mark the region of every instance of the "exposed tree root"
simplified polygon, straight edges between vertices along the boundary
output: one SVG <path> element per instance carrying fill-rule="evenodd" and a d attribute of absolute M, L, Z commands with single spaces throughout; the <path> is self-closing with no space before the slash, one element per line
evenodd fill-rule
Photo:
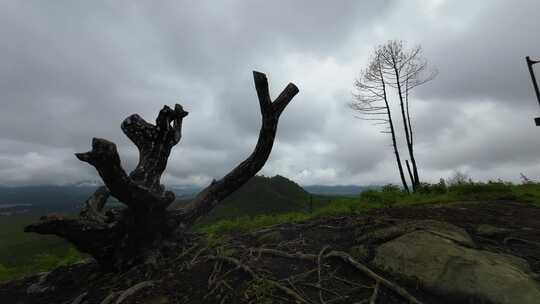
<path fill-rule="evenodd" d="M 375 285 L 373 293 L 370 299 L 370 304 L 375 304 L 376 302 L 376 301 L 378 294 L 380 283 L 380 281 L 376 281 L 376 285 Z"/>
<path fill-rule="evenodd" d="M 319 297 L 321 304 L 326 304 L 326 303 L 323 298 L 322 289 L 321 270 L 321 263 L 322 257 L 324 253 L 329 247 L 330 246 L 324 246 L 322 250 L 320 252 L 317 258 L 318 274 L 318 284 L 317 284 L 319 288 Z"/>
<path fill-rule="evenodd" d="M 238 259 L 230 257 L 209 255 L 211 256 L 206 257 L 211 260 L 220 260 L 236 266 L 239 270 L 240 269 L 249 275 L 253 279 L 258 280 L 263 279 L 258 274 L 254 272 L 251 268 L 238 260 Z M 312 302 L 306 299 L 293 290 L 275 281 L 266 278 L 266 282 L 283 292 L 294 299 L 298 303 L 312 304 Z"/>
<path fill-rule="evenodd" d="M 374 279 L 385 286 L 398 294 L 412 303 L 419 304 L 423 304 L 403 288 L 397 284 L 393 283 L 377 274 L 371 270 L 366 266 L 360 263 L 353 258 L 348 254 L 344 252 L 338 251 L 333 251 L 326 255 L 327 258 L 334 257 L 342 259 L 345 262 L 350 264 L 356 268 L 361 271 L 366 275 Z"/>
<path fill-rule="evenodd" d="M 349 293 L 358 290 L 373 289 L 371 296 L 365 299 L 365 303 L 376 303 L 380 293 L 380 286 L 382 285 L 391 290 L 411 303 L 421 304 L 421 302 L 400 286 L 375 273 L 366 266 L 357 261 L 348 254 L 340 251 L 333 251 L 326 253 L 328 246 L 324 246 L 317 255 L 299 252 L 292 253 L 270 248 L 243 248 L 248 252 L 247 257 L 257 260 L 261 259 L 262 255 L 270 255 L 276 257 L 305 261 L 316 264 L 315 268 L 292 275 L 284 279 L 275 280 L 259 274 L 263 269 L 256 270 L 245 263 L 234 257 L 216 255 L 206 256 L 210 260 L 215 260 L 214 269 L 209 278 L 209 287 L 219 282 L 224 281 L 225 277 L 237 270 L 241 270 L 255 280 L 262 280 L 299 303 L 312 303 L 329 304 L 347 300 L 353 294 L 344 294 L 334 289 L 336 283 L 345 284 L 340 286 L 349 286 Z M 323 261 L 327 258 L 339 258 L 375 281 L 374 286 L 369 286 L 351 281 L 336 275 L 337 269 L 333 272 L 323 272 Z M 314 301 L 300 286 L 312 289 L 315 293 L 310 293 L 319 299 Z M 217 275 L 223 271 L 222 262 L 235 266 L 220 275 Z M 331 288 L 324 287 L 323 282 L 334 282 Z M 308 279 L 316 275 L 315 282 Z M 256 262 L 257 267 L 264 265 L 260 262 Z M 278 282 L 286 282 L 289 288 Z M 325 298 L 325 294 L 331 298 Z M 217 290 L 217 286 L 212 291 Z"/>
<path fill-rule="evenodd" d="M 253 248 L 250 250 L 263 254 L 268 254 L 281 257 L 293 259 L 298 259 L 305 260 L 313 262 L 317 262 L 317 255 L 301 253 L 299 252 L 294 253 L 290 253 L 283 251 L 274 249 L 266 248 Z"/>

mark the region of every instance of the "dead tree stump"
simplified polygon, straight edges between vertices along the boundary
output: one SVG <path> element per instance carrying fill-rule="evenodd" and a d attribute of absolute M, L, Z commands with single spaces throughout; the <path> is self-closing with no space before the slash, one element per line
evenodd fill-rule
<path fill-rule="evenodd" d="M 76 154 L 77 158 L 95 167 L 105 185 L 99 188 L 86 202 L 78 218 L 68 218 L 52 215 L 42 217 L 39 222 L 26 226 L 25 231 L 60 236 L 75 245 L 77 249 L 93 256 L 101 265 L 110 270 L 121 270 L 145 261 L 154 254 L 162 240 L 170 238 L 188 230 L 197 219 L 207 214 L 230 194 L 242 186 L 263 167 L 271 152 L 277 129 L 279 117 L 289 103 L 298 92 L 298 88 L 291 82 L 273 102 L 270 98 L 267 79 L 264 73 L 252 72 L 259 101 L 262 118 L 262 124 L 256 146 L 252 154 L 221 179 L 216 181 L 201 191 L 189 205 L 177 210 L 168 210 L 169 205 L 175 200 L 175 195 L 160 183 L 161 177 L 166 167 L 171 150 L 180 140 L 183 120 L 188 114 L 178 103 L 173 109 L 165 105 L 159 113 L 154 125 L 149 123 L 135 113 L 124 120 L 121 126 L 123 132 L 139 149 L 139 162 L 136 168 L 128 175 L 121 166 L 120 158 L 115 143 L 97 137 L 92 140 L 92 148 L 89 152 Z M 120 210 L 112 209 L 105 211 L 104 207 L 109 196 L 113 196 L 127 207 Z"/>

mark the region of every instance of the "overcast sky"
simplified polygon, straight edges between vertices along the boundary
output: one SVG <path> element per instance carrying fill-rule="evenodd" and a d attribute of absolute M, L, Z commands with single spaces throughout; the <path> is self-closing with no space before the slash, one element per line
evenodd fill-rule
<path fill-rule="evenodd" d="M 391 39 L 403 39 L 411 46 L 422 44 L 425 58 L 440 71 L 435 80 L 417 89 L 411 99 L 412 117 L 416 135 L 417 160 L 422 180 L 434 181 L 460 170 L 478 180 L 497 179 L 519 181 L 520 172 L 540 181 L 540 128 L 534 126 L 533 118 L 540 115 L 524 59 L 525 54 L 540 58 L 540 1 L 459 1 L 455 0 L 411 1 L 288 1 L 0 1 L 0 185 L 57 184 L 99 179 L 93 167 L 76 159 L 72 153 L 88 151 L 92 137 L 102 137 L 117 142 L 125 169 L 130 170 L 137 164 L 137 150 L 121 132 L 120 122 L 134 112 L 153 122 L 162 105 L 180 103 L 190 112 L 184 123 L 182 142 L 173 149 L 164 180 L 167 184 L 206 184 L 213 178 L 219 178 L 252 152 L 260 125 L 260 115 L 251 70 L 266 72 L 274 97 L 291 81 L 301 90 L 281 117 L 276 143 L 262 174 L 286 176 L 302 184 L 378 184 L 399 181 L 389 137 L 367 122 L 356 119 L 346 104 L 351 101 L 352 83 L 366 65 L 374 47 Z"/>

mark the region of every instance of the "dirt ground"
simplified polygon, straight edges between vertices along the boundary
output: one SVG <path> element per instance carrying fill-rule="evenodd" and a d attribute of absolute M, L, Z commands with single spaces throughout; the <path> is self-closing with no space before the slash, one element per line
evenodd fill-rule
<path fill-rule="evenodd" d="M 359 214 L 312 220 L 304 223 L 273 226 L 249 233 L 231 235 L 208 241 L 205 237 L 194 235 L 190 242 L 166 244 L 157 263 L 139 266 L 121 274 L 103 273 L 92 261 L 58 269 L 41 278 L 37 276 L 0 285 L 0 297 L 2 303 L 72 303 L 79 296 L 78 304 L 102 303 L 105 297 L 117 298 L 131 287 L 141 282 L 150 282 L 121 303 L 359 303 L 409 303 L 405 296 L 370 276 L 355 263 L 366 266 L 377 275 L 404 289 L 406 294 L 423 303 L 458 303 L 453 299 L 442 299 L 428 293 L 419 286 L 410 286 L 370 265 L 369 261 L 373 256 L 370 246 L 370 240 L 362 237 L 378 229 L 393 226 L 410 221 L 427 219 L 448 222 L 465 229 L 481 250 L 510 254 L 526 259 L 535 273 L 540 273 L 540 208 L 528 204 L 508 201 L 493 202 L 462 202 L 399 208 L 381 209 Z M 354 252 L 358 245 L 365 245 L 363 253 Z M 41 292 L 27 293 L 33 283 L 32 292 L 41 288 Z M 473 298 L 468 303 L 476 303 Z"/>

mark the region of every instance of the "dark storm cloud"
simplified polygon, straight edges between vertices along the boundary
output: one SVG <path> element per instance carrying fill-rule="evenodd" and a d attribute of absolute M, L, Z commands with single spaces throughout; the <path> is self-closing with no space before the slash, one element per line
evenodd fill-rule
<path fill-rule="evenodd" d="M 415 22 L 407 23 L 402 30 L 406 36 L 411 36 L 411 40 L 424 46 L 426 56 L 440 71 L 437 80 L 419 92 L 421 97 L 446 100 L 453 99 L 464 101 L 479 101 L 487 99 L 495 99 L 517 105 L 531 98 L 530 79 L 526 71 L 525 56 L 538 53 L 540 46 L 540 40 L 536 38 L 539 26 L 538 15 L 540 8 L 540 1 L 517 1 L 513 4 L 503 0 L 468 3 L 465 7 L 461 1 L 432 1 L 441 3 L 425 13 L 421 19 L 434 22 L 420 31 Z M 410 15 L 411 11 L 401 11 L 404 16 Z"/>
<path fill-rule="evenodd" d="M 531 175 L 540 174 L 535 151 L 539 148 L 531 139 L 537 134 L 529 122 L 535 109 L 522 56 L 540 52 L 540 42 L 534 35 L 540 23 L 534 14 L 540 9 L 538 1 L 520 1 L 519 5 L 503 1 L 472 3 L 461 1 L 228 1 L 171 1 L 157 2 L 129 1 L 75 2 L 4 1 L 0 5 L 0 90 L 0 184 L 61 183 L 98 178 L 92 168 L 76 160 L 72 153 L 89 150 L 91 137 L 103 137 L 117 142 L 126 169 L 133 168 L 137 161 L 137 151 L 119 129 L 122 119 L 132 113 L 138 113 L 151 122 L 163 104 L 182 103 L 190 113 L 185 122 L 182 142 L 173 151 L 165 179 L 166 183 L 203 184 L 221 176 L 250 153 L 257 139 L 260 117 L 250 71 L 259 70 L 268 73 L 272 96 L 277 96 L 289 81 L 296 83 L 301 91 L 283 114 L 274 151 L 263 173 L 289 176 L 302 183 L 375 183 L 395 181 L 395 165 L 387 137 L 379 133 L 377 128 L 355 119 L 345 105 L 351 98 L 351 84 L 376 44 L 397 38 L 424 45 L 426 57 L 441 71 L 438 79 L 417 90 L 413 105 L 419 162 L 427 179 L 435 179 L 458 168 L 477 170 L 479 179 L 497 174 L 511 179 L 520 166 L 531 168 Z M 510 139 L 502 143 L 501 136 Z"/>

